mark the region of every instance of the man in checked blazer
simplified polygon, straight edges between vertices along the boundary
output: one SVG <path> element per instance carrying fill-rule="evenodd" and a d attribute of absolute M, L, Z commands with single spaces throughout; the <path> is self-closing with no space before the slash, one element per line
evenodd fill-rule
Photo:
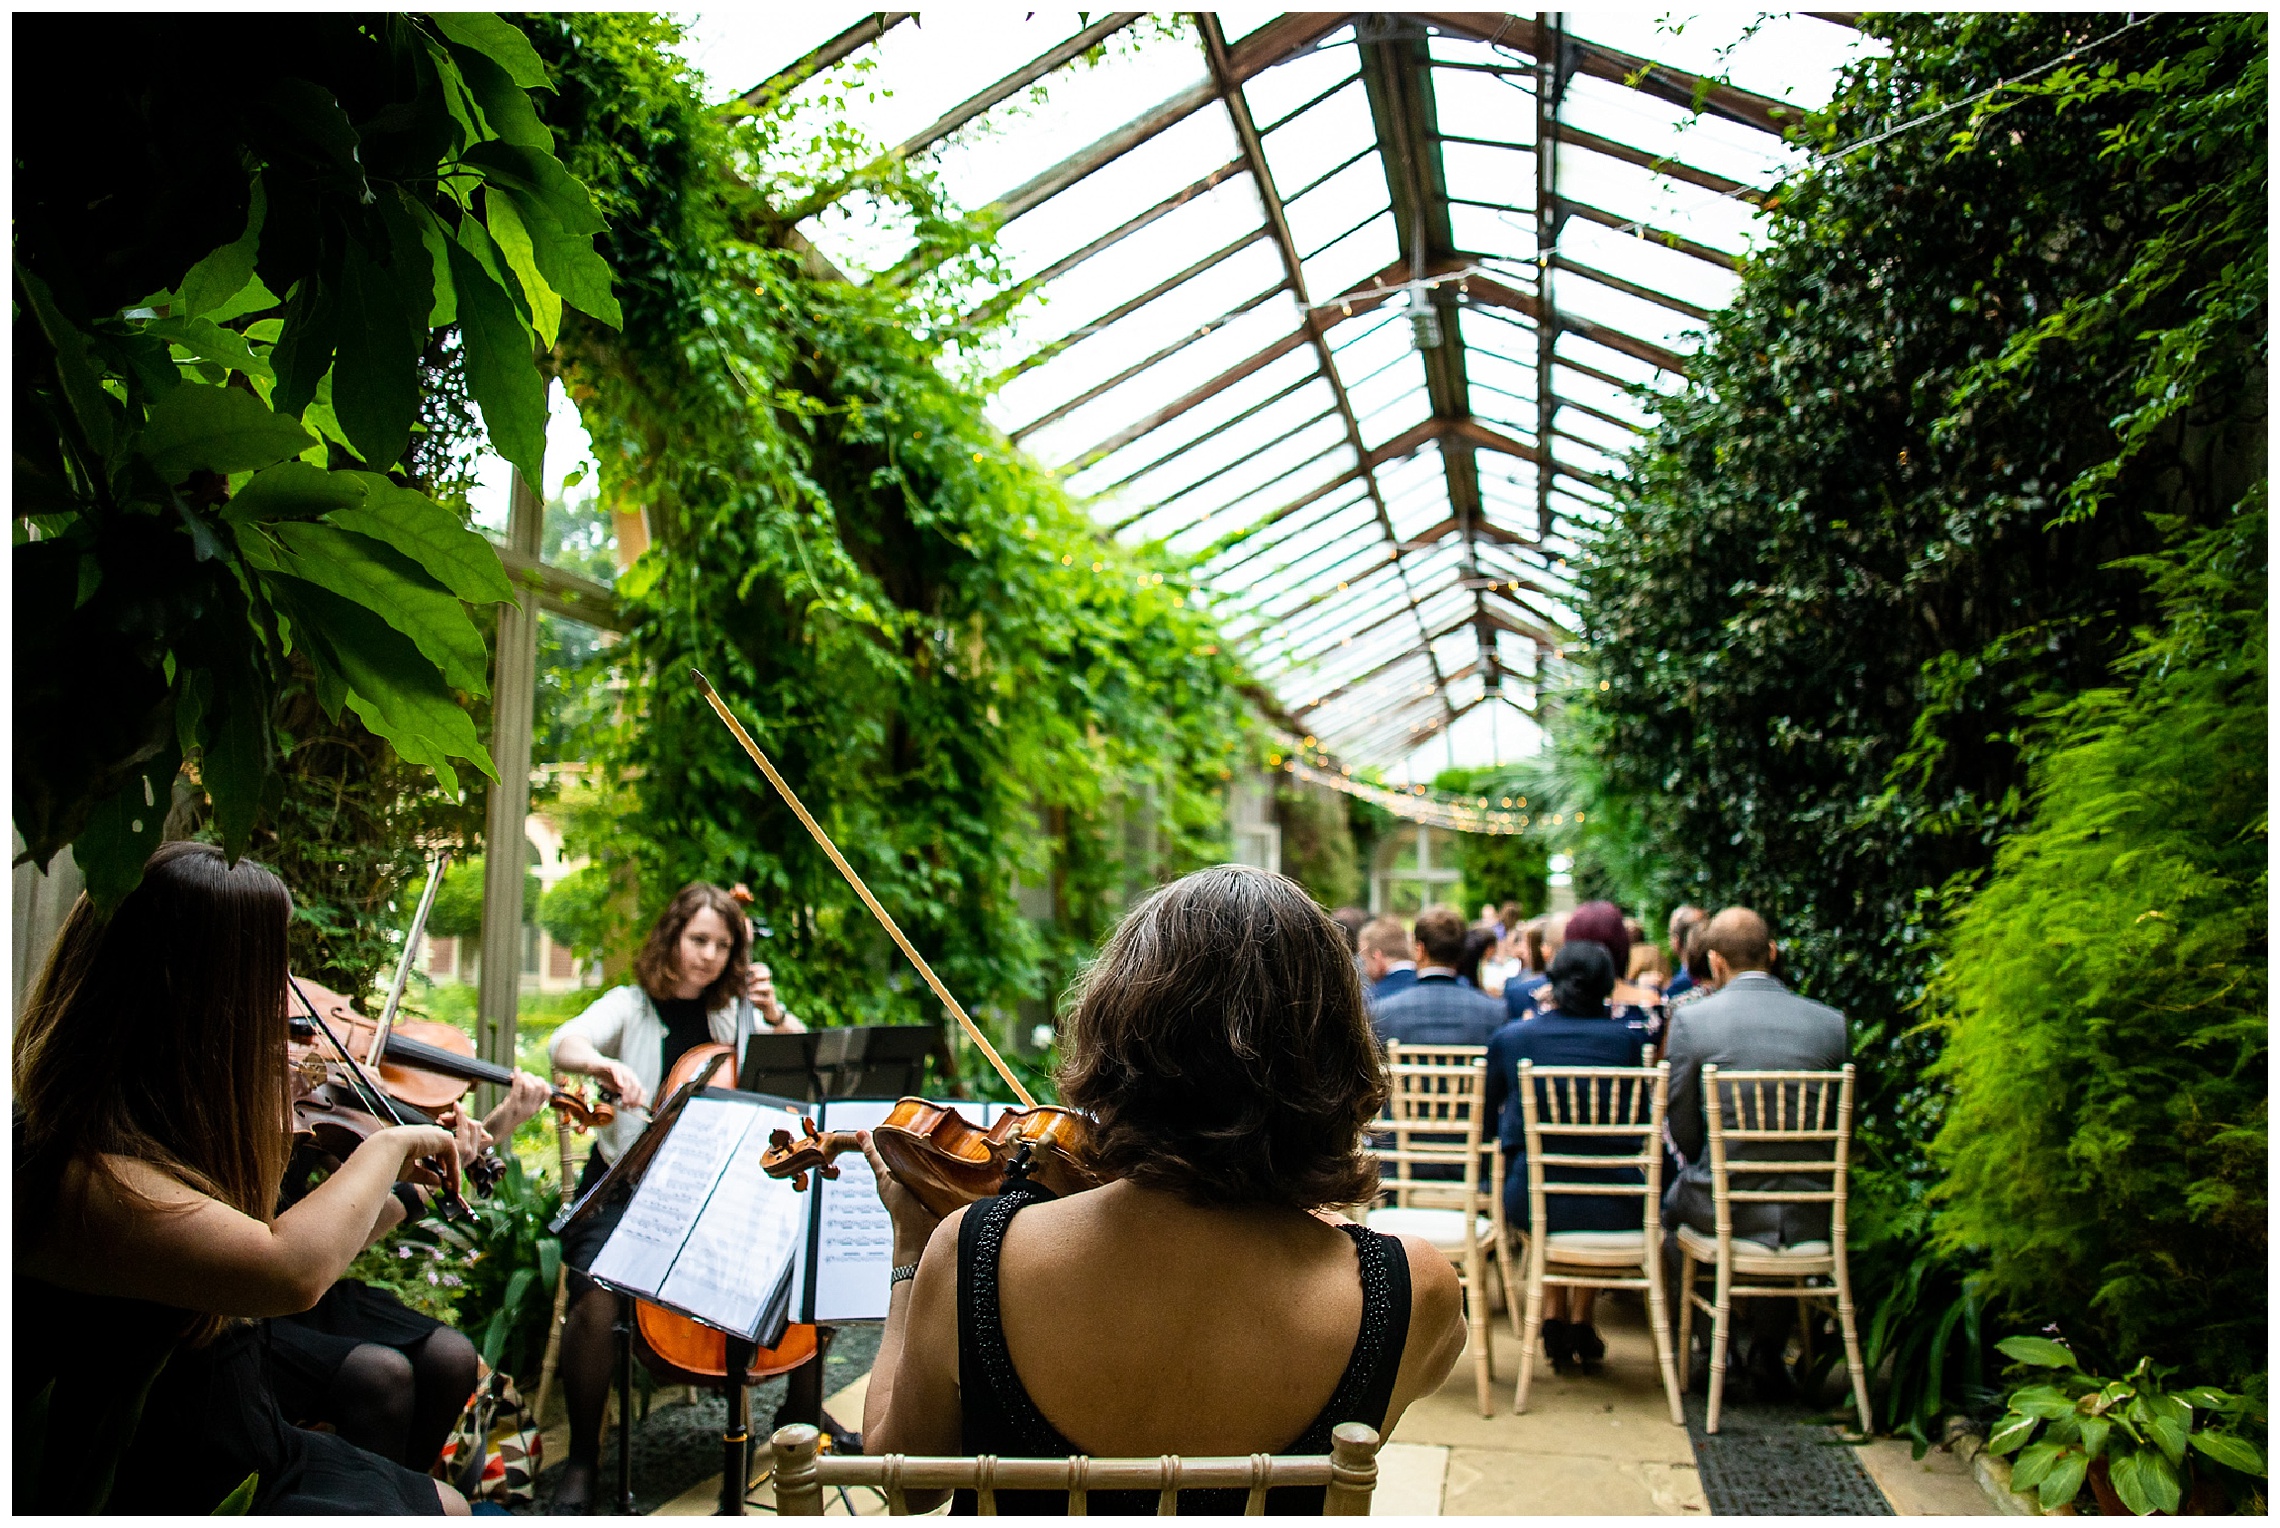
<path fill-rule="evenodd" d="M 1753 1070 L 1838 1070 L 1850 1059 L 1846 1017 L 1832 1008 L 1796 995 L 1770 973 L 1777 953 L 1765 920 L 1750 908 L 1728 907 L 1711 919 L 1705 934 L 1714 993 L 1675 1010 L 1666 1055 L 1671 1067 L 1666 1118 L 1672 1141 L 1684 1163 L 1665 1192 L 1666 1264 L 1675 1290 L 1679 1266 L 1674 1229 L 1682 1223 L 1714 1235 L 1715 1222 L 1701 1073 L 1706 1064 L 1725 1072 Z M 1831 1237 L 1830 1214 L 1827 1204 L 1774 1204 L 1744 1201 L 1731 1206 L 1734 1236 L 1779 1248 Z M 1737 1302 L 1737 1314 L 1749 1328 L 1748 1371 L 1761 1387 L 1778 1393 L 1784 1386 L 1777 1359 L 1787 1335 L 1791 1302 L 1761 1299 Z M 1736 1142 L 1727 1147 L 1730 1164 L 1754 1157 L 1778 1160 L 1796 1150 L 1779 1142 Z M 1745 1180 L 1745 1188 L 1827 1188 L 1825 1177 L 1787 1176 Z"/>
<path fill-rule="evenodd" d="M 1419 913 L 1414 925 L 1416 979 L 1413 986 L 1375 1002 L 1372 1019 L 1381 1043 L 1485 1046 L 1491 1034 L 1506 1020 L 1504 1005 L 1458 980 L 1455 967 L 1463 952 L 1466 929 L 1464 916 L 1453 906 L 1433 906 Z"/>

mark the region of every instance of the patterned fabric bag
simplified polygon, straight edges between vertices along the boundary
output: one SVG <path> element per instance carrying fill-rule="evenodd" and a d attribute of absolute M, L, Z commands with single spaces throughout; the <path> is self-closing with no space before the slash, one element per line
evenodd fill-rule
<path fill-rule="evenodd" d="M 508 1375 L 494 1372 L 478 1358 L 477 1384 L 432 1473 L 455 1488 L 471 1502 L 489 1501 L 508 1506 L 532 1503 L 536 1478 L 541 1469 L 542 1441 L 537 1425 Z"/>

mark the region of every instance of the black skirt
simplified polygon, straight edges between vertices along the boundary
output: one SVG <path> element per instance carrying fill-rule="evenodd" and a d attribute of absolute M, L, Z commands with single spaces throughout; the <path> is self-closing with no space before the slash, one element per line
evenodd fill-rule
<path fill-rule="evenodd" d="M 367 1344 L 388 1347 L 410 1356 L 445 1324 L 406 1307 L 394 1295 L 353 1279 L 337 1281 L 311 1310 L 272 1319 L 268 1352 L 271 1383 L 284 1414 L 298 1424 L 325 1418 L 325 1399 L 341 1366 L 355 1348 Z"/>

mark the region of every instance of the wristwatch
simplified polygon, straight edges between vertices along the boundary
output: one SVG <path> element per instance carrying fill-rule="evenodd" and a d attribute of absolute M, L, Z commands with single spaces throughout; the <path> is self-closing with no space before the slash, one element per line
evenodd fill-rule
<path fill-rule="evenodd" d="M 890 1271 L 890 1291 L 894 1285 L 913 1279 L 920 1265 L 915 1261 L 911 1263 L 894 1267 Z"/>

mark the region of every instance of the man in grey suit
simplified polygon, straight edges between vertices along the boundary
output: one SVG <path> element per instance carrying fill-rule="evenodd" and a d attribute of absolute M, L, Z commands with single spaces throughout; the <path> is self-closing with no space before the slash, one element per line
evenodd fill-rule
<path fill-rule="evenodd" d="M 1463 952 L 1467 928 L 1463 916 L 1455 907 L 1435 906 L 1420 912 L 1413 927 L 1417 979 L 1407 990 L 1378 998 L 1371 1014 L 1380 1041 L 1482 1047 L 1507 1018 L 1503 1004 L 1458 981 L 1455 967 Z"/>
<path fill-rule="evenodd" d="M 1679 1266 L 1674 1231 L 1681 1222 L 1713 1235 L 1715 1224 L 1701 1074 L 1706 1064 L 1725 1072 L 1748 1070 L 1837 1070 L 1850 1058 L 1845 1015 L 1793 993 L 1770 973 L 1777 953 L 1765 920 L 1750 908 L 1728 907 L 1713 917 L 1704 935 L 1715 993 L 1678 1009 L 1666 1053 L 1671 1068 L 1667 1117 L 1671 1138 L 1684 1164 L 1665 1192 L 1666 1262 L 1675 1292 Z M 1734 1236 L 1780 1248 L 1830 1238 L 1828 1205 L 1743 1202 L 1731 1206 Z M 1748 1371 L 1762 1388 L 1779 1392 L 1785 1384 L 1780 1361 L 1792 1308 L 1787 1300 L 1754 1299 L 1736 1302 L 1737 1325 L 1749 1331 Z M 1776 1142 L 1736 1142 L 1728 1147 L 1729 1163 L 1755 1158 L 1778 1160 L 1796 1150 Z M 1826 1189 L 1825 1176 L 1751 1177 L 1740 1186 L 1769 1189 Z"/>

